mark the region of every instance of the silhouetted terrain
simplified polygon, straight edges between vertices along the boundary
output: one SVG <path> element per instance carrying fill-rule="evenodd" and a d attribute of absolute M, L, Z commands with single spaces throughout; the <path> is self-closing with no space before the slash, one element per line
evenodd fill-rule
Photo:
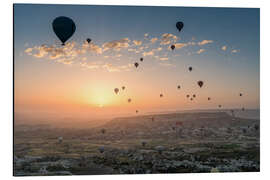
<path fill-rule="evenodd" d="M 47 125 L 16 125 L 15 129 L 14 162 L 15 169 L 14 173 L 18 176 L 30 175 L 85 174 L 97 174 L 162 173 L 199 172 L 208 172 L 213 171 L 228 172 L 259 171 L 259 119 L 248 119 L 233 117 L 228 112 L 198 112 L 196 113 L 178 113 L 147 115 L 141 115 L 130 117 L 126 117 L 116 118 L 97 127 L 89 128 L 53 128 Z"/>

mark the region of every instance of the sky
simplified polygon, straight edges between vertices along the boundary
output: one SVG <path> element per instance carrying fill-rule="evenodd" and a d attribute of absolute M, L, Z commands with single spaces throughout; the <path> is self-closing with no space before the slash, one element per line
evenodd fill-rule
<path fill-rule="evenodd" d="M 259 108 L 260 52 L 260 11 L 256 8 L 201 8 L 179 7 L 108 6 L 52 5 L 14 4 L 14 78 L 15 112 L 41 115 L 53 113 L 62 116 L 78 116 L 109 117 L 124 114 L 132 115 L 137 110 L 141 113 L 175 110 L 202 109 L 217 109 L 219 104 L 224 108 Z M 76 31 L 63 47 L 52 29 L 52 21 L 59 16 L 65 16 L 71 18 L 76 25 Z M 179 20 L 185 24 L 180 33 L 175 25 Z M 204 84 L 201 89 L 196 82 L 203 80 Z M 186 98 L 187 94 L 191 95 L 196 94 L 195 99 Z M 88 37 L 92 39 L 90 45 L 85 41 Z M 113 93 L 115 88 L 121 89 L 118 94 Z M 169 48 L 172 44 L 176 47 L 173 51 Z M 192 72 L 187 71 L 189 66 L 193 67 Z M 139 63 L 138 69 L 134 65 L 135 61 Z M 131 97 L 131 103 L 126 102 Z M 206 99 L 211 96 L 210 102 Z M 139 61 L 143 56 L 143 62 Z M 244 94 L 240 98 L 239 93 Z M 122 86 L 127 87 L 122 90 Z M 164 95 L 160 99 L 160 94 Z M 177 89 L 178 84 L 181 88 Z"/>

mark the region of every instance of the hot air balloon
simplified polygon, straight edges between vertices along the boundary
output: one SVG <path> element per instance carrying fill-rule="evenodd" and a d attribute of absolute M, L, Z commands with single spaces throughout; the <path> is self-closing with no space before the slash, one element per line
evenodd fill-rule
<path fill-rule="evenodd" d="M 217 106 L 220 108 L 223 106 L 219 105 Z"/>
<path fill-rule="evenodd" d="M 208 101 L 211 100 L 210 96 L 209 98 L 208 96 Z"/>
<path fill-rule="evenodd" d="M 179 85 L 176 87 L 179 89 L 182 87 Z"/>
<path fill-rule="evenodd" d="M 175 45 L 171 45 L 171 49 L 174 50 L 175 49 Z"/>
<path fill-rule="evenodd" d="M 122 90 L 125 90 L 125 86 L 122 86 Z"/>
<path fill-rule="evenodd" d="M 88 37 L 86 40 L 88 43 L 88 45 L 91 41 L 90 37 L 89 39 Z"/>
<path fill-rule="evenodd" d="M 143 60 L 142 56 L 140 59 L 141 63 Z"/>
<path fill-rule="evenodd" d="M 106 133 L 106 129 L 101 129 L 101 133 L 104 134 Z"/>
<path fill-rule="evenodd" d="M 191 102 L 193 99 L 194 98 L 190 98 Z"/>
<path fill-rule="evenodd" d="M 184 27 L 184 23 L 180 21 L 176 23 L 176 27 L 179 31 L 180 33 L 183 27 Z"/>
<path fill-rule="evenodd" d="M 102 147 L 99 147 L 98 149 L 100 153 L 102 153 L 106 150 L 105 149 L 102 145 Z"/>
<path fill-rule="evenodd" d="M 193 68 L 191 67 L 188 68 L 190 72 L 191 72 Z"/>
<path fill-rule="evenodd" d="M 135 62 L 134 65 L 136 68 L 139 66 L 139 63 Z"/>
<path fill-rule="evenodd" d="M 188 99 L 190 95 L 186 95 L 186 96 Z"/>
<path fill-rule="evenodd" d="M 131 102 L 131 98 L 129 98 L 128 101 L 129 104 Z"/>
<path fill-rule="evenodd" d="M 240 93 L 239 96 L 242 96 L 242 93 Z"/>
<path fill-rule="evenodd" d="M 144 148 L 146 144 L 146 143 L 147 142 L 143 141 L 141 143 Z"/>
<path fill-rule="evenodd" d="M 233 118 L 235 116 L 234 111 L 235 110 L 231 110 L 231 114 Z"/>
<path fill-rule="evenodd" d="M 118 94 L 119 90 L 120 89 L 116 88 L 114 90 L 115 94 Z"/>
<path fill-rule="evenodd" d="M 63 137 L 58 137 L 58 143 L 62 143 L 63 139 Z"/>
<path fill-rule="evenodd" d="M 136 113 L 138 113 L 138 110 L 136 110 Z"/>
<path fill-rule="evenodd" d="M 199 85 L 200 89 L 203 85 L 204 84 L 203 81 L 198 81 L 197 84 Z"/>
<path fill-rule="evenodd" d="M 156 146 L 155 148 L 158 152 L 160 154 L 165 150 L 164 146 Z"/>
<path fill-rule="evenodd" d="M 193 94 L 193 98 L 197 97 L 195 96 L 197 95 Z"/>
<path fill-rule="evenodd" d="M 76 26 L 72 19 L 71 19 L 67 17 L 62 16 L 55 18 L 52 23 L 53 30 L 56 35 L 60 40 L 62 43 L 62 45 L 65 45 L 65 43 L 74 33 L 76 29 Z"/>
<path fill-rule="evenodd" d="M 161 99 L 163 96 L 163 94 L 160 94 Z"/>

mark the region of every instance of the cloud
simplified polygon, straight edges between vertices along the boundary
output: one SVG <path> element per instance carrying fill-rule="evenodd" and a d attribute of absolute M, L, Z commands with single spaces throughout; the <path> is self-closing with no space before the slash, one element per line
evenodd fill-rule
<path fill-rule="evenodd" d="M 96 45 L 92 43 L 88 45 L 90 46 L 89 47 L 88 50 L 97 54 L 102 54 L 103 50 L 102 52 L 102 48 L 97 45 Z"/>
<path fill-rule="evenodd" d="M 157 52 L 162 50 L 162 48 L 160 47 L 157 48 L 152 50 L 152 51 Z"/>
<path fill-rule="evenodd" d="M 174 44 L 176 49 L 180 49 L 188 45 L 184 43 L 177 43 L 175 44 Z"/>
<path fill-rule="evenodd" d="M 100 68 L 100 66 L 96 64 L 90 63 L 91 64 L 84 62 L 82 63 L 80 63 L 81 67 L 88 69 L 96 69 Z"/>
<path fill-rule="evenodd" d="M 202 53 L 205 52 L 205 49 L 200 49 L 195 53 L 200 54 Z"/>
<path fill-rule="evenodd" d="M 206 44 L 213 43 L 213 41 L 211 40 L 204 40 L 200 42 L 198 42 L 198 45 L 202 45 L 201 46 Z"/>
<path fill-rule="evenodd" d="M 115 57 L 121 57 L 122 55 L 123 54 L 119 54 L 115 55 Z"/>
<path fill-rule="evenodd" d="M 66 65 L 70 65 L 74 63 L 74 61 L 67 59 L 66 59 L 62 58 L 64 59 L 59 59 L 55 62 L 61 63 Z"/>
<path fill-rule="evenodd" d="M 228 50 L 227 49 L 227 46 L 224 45 L 224 47 L 223 45 L 221 49 L 224 51 Z"/>
<path fill-rule="evenodd" d="M 192 41 L 193 42 L 189 42 L 186 44 L 190 45 L 195 46 L 193 45 L 197 45 L 197 43 Z"/>
<path fill-rule="evenodd" d="M 116 51 L 120 51 L 122 48 L 126 48 L 130 46 L 129 45 L 130 40 L 127 38 L 122 38 L 124 39 L 116 40 L 104 43 L 102 46 L 104 51 L 110 50 L 111 49 Z"/>
<path fill-rule="evenodd" d="M 150 56 L 154 55 L 154 51 L 150 51 L 149 52 L 145 52 L 144 51 L 143 56 Z"/>
<path fill-rule="evenodd" d="M 102 67 L 108 71 L 109 72 L 118 72 L 125 71 L 129 71 L 132 66 L 133 66 L 132 64 L 117 66 L 112 65 L 112 64 L 107 63 L 102 66 Z"/>
<path fill-rule="evenodd" d="M 240 50 L 233 49 L 231 52 L 232 53 L 236 53 L 240 51 Z"/>
<path fill-rule="evenodd" d="M 170 42 L 174 42 L 178 39 L 177 36 L 176 36 L 172 34 L 166 33 L 162 35 L 160 44 L 162 45 L 166 45 L 172 43 Z"/>
<path fill-rule="evenodd" d="M 72 43 L 68 43 L 64 46 L 59 47 L 53 46 L 43 45 L 39 46 L 35 46 L 31 48 L 27 48 L 24 52 L 29 55 L 38 58 L 47 58 L 51 60 L 55 60 L 62 59 L 58 62 L 63 62 L 67 65 L 67 61 L 62 60 L 64 59 L 69 61 L 75 58 L 80 54 L 83 52 L 79 49 L 76 49 L 75 47 L 76 43 L 74 42 L 70 42 Z M 68 63 L 69 65 L 70 63 L 70 62 Z"/>
<path fill-rule="evenodd" d="M 28 54 L 31 54 L 33 50 L 33 48 L 27 48 L 24 52 Z"/>
<path fill-rule="evenodd" d="M 162 61 L 167 61 L 168 59 L 168 57 L 167 57 L 158 58 Z"/>
<path fill-rule="evenodd" d="M 133 40 L 133 42 L 136 46 L 140 46 L 142 43 L 142 41 L 137 40 Z"/>
<path fill-rule="evenodd" d="M 154 43 L 159 39 L 157 38 L 152 38 L 150 41 L 153 43 Z"/>
<path fill-rule="evenodd" d="M 169 67 L 173 67 L 174 65 L 170 63 L 158 63 L 162 66 Z"/>

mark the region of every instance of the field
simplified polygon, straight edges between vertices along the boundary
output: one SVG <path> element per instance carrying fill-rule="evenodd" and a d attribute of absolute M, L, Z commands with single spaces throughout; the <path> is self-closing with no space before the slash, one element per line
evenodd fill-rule
<path fill-rule="evenodd" d="M 194 112 L 172 113 L 145 115 L 140 115 L 128 117 L 115 118 L 97 127 L 73 128 L 62 128 L 45 125 L 15 124 L 14 133 L 14 176 L 43 175 L 53 175 L 112 174 L 179 173 L 212 172 L 255 172 L 260 171 L 260 140 L 259 119 L 249 119 L 232 116 L 229 112 Z"/>

